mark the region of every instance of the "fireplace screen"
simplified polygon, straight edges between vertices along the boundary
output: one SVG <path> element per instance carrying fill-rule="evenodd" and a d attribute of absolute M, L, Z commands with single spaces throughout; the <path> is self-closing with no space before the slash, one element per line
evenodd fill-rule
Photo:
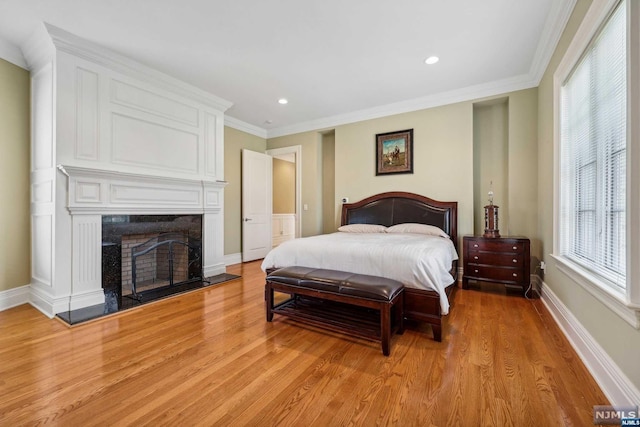
<path fill-rule="evenodd" d="M 112 215 L 103 217 L 102 232 L 102 279 L 106 299 L 115 301 L 118 307 L 122 306 L 123 298 L 148 301 L 168 295 L 185 284 L 204 280 L 203 275 L 202 248 L 202 215 Z"/>
<path fill-rule="evenodd" d="M 139 294 L 144 291 L 194 281 L 202 281 L 201 255 L 200 244 L 189 244 L 187 236 L 181 233 L 164 233 L 151 238 L 140 244 L 131 246 L 131 293 L 134 298 L 139 298 Z"/>

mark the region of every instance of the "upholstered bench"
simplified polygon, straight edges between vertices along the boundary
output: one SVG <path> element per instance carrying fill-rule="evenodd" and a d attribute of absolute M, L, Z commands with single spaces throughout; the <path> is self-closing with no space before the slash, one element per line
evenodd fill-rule
<path fill-rule="evenodd" d="M 278 269 L 267 275 L 265 288 L 266 310 L 267 321 L 272 322 L 274 312 L 305 323 L 381 342 L 383 354 L 388 357 L 390 351 L 390 341 L 392 333 L 402 334 L 404 330 L 403 309 L 404 288 L 402 283 L 395 280 L 374 276 L 350 273 L 341 271 L 294 266 Z M 288 294 L 292 297 L 274 306 L 274 291 Z"/>

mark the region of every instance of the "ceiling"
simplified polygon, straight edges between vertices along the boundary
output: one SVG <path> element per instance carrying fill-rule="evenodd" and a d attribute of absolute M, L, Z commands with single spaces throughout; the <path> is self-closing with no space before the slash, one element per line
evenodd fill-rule
<path fill-rule="evenodd" d="M 575 2 L 568 0 L 307 0 L 0 0 L 0 56 L 17 58 L 13 62 L 23 61 L 19 48 L 43 21 L 94 42 L 232 102 L 233 106 L 227 111 L 228 123 L 235 127 L 266 137 L 325 127 L 537 86 Z M 434 54 L 441 59 L 436 65 L 425 65 L 425 59 Z M 288 105 L 278 104 L 280 98 L 288 99 Z"/>

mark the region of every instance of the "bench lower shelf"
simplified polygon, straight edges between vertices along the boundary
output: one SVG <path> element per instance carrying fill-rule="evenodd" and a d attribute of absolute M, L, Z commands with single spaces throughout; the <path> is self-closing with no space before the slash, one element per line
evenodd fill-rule
<path fill-rule="evenodd" d="M 349 304 L 298 296 L 289 299 L 275 306 L 272 311 L 299 321 L 319 327 L 334 330 L 363 338 L 377 341 L 381 341 L 380 324 L 380 312 L 377 310 L 360 307 Z M 398 325 L 392 323 L 392 331 L 397 332 Z"/>
<path fill-rule="evenodd" d="M 279 283 L 267 281 L 265 288 L 265 296 L 267 312 L 267 321 L 272 321 L 274 313 L 288 317 L 297 321 L 318 327 L 380 342 L 384 356 L 390 355 L 390 338 L 394 333 L 402 334 L 404 330 L 402 309 L 403 305 L 402 293 L 397 294 L 391 302 L 375 301 L 352 296 L 348 296 L 325 293 Z M 274 291 L 287 294 L 290 298 L 275 305 Z"/>

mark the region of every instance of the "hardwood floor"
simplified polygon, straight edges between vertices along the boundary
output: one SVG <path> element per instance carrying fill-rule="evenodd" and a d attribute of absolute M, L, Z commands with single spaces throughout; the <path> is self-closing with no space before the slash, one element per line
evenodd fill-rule
<path fill-rule="evenodd" d="M 379 344 L 297 325 L 276 315 L 272 324 L 265 321 L 264 278 L 257 262 L 228 267 L 228 273 L 241 274 L 243 279 L 168 299 L 70 329 L 60 321 L 49 319 L 27 304 L 0 313 L 0 425 L 220 425 L 305 425 L 496 426 L 512 425 L 525 426 L 592 425 L 592 406 L 608 402 L 539 300 L 527 300 L 516 294 L 508 296 L 500 285 L 454 292 L 452 313 L 445 318 L 442 343 L 434 342 L 428 325 L 410 325 L 403 335 L 393 337 L 390 357 L 383 357 Z"/>

